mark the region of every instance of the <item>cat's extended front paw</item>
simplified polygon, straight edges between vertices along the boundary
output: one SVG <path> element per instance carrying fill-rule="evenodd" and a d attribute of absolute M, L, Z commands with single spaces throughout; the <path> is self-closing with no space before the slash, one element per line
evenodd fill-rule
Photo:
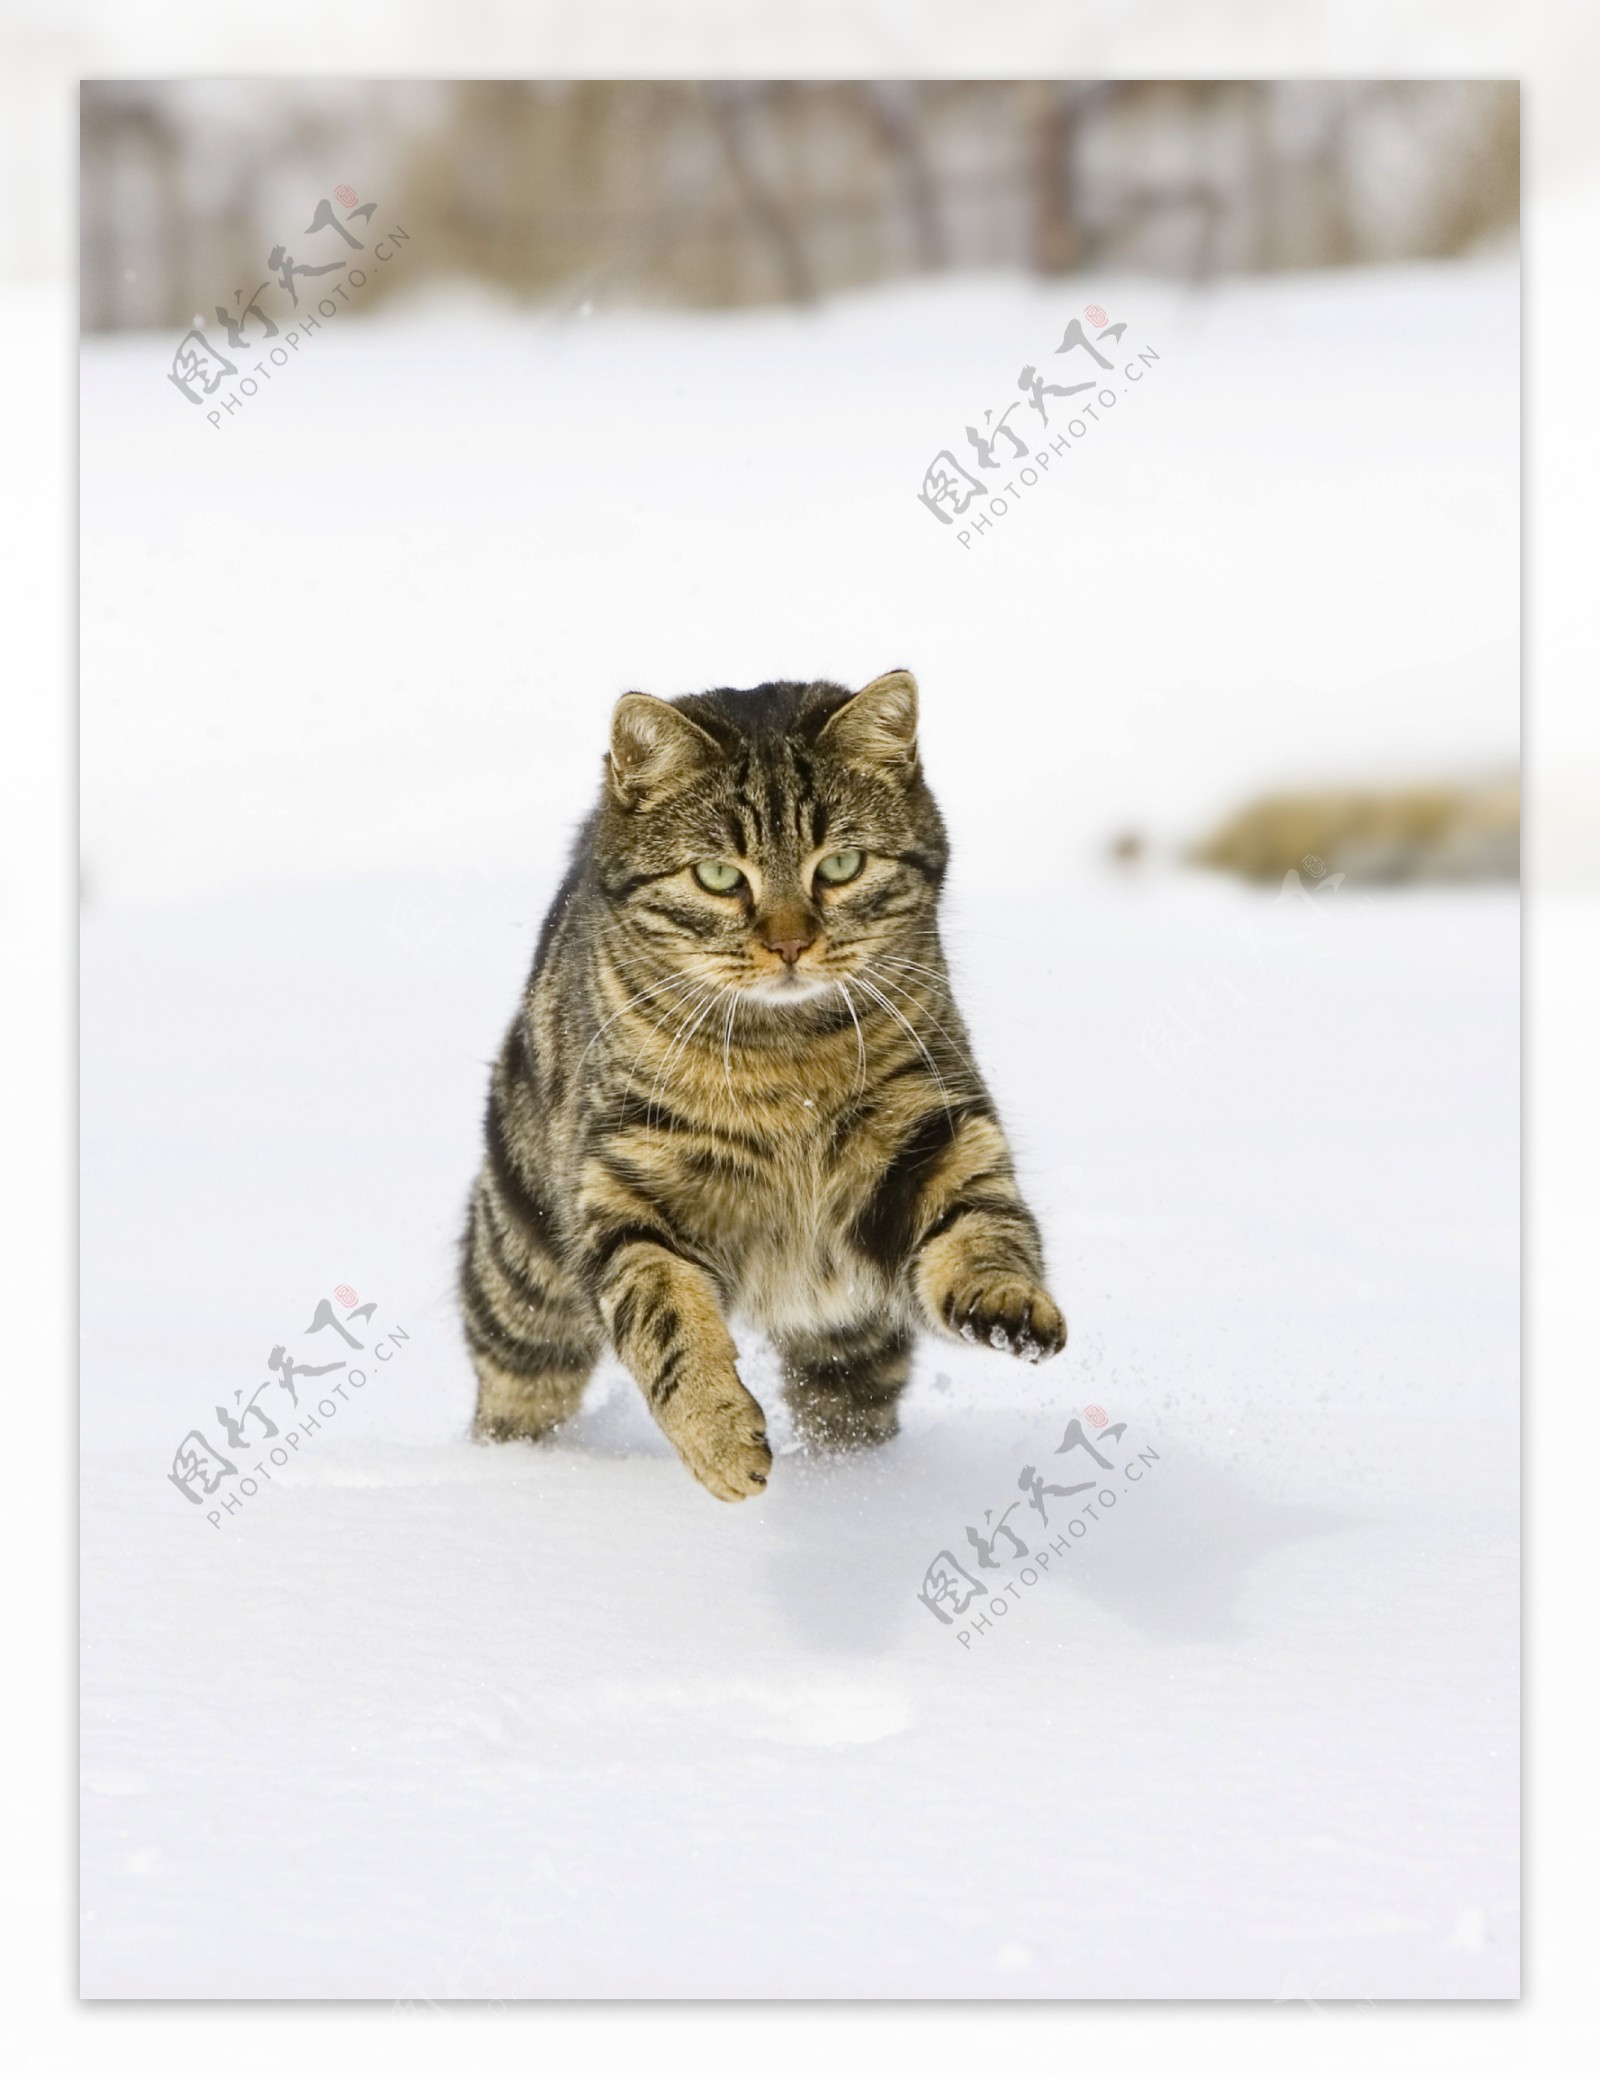
<path fill-rule="evenodd" d="M 992 1274 L 958 1282 L 944 1299 L 940 1309 L 945 1325 L 966 1340 L 982 1343 L 1035 1363 L 1060 1352 L 1067 1339 L 1067 1325 L 1061 1312 L 1049 1295 L 1027 1275 Z"/>
<path fill-rule="evenodd" d="M 765 1489 L 772 1460 L 763 1410 L 731 1371 L 724 1379 L 680 1391 L 656 1417 L 688 1469 L 712 1494 L 725 1501 L 739 1501 Z"/>

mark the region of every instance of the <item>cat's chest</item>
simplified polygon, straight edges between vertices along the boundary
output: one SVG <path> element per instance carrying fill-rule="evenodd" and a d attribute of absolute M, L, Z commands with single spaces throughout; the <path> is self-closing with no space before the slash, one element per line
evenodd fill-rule
<path fill-rule="evenodd" d="M 747 1128 L 739 1144 L 739 1157 L 716 1182 L 715 1201 L 720 1225 L 728 1235 L 738 1234 L 752 1247 L 767 1241 L 802 1254 L 819 1246 L 820 1239 L 838 1226 L 842 1212 L 839 1188 L 850 1165 L 849 1127 L 813 1099 L 801 1099 L 780 1118 L 768 1112 L 757 1127 Z"/>
<path fill-rule="evenodd" d="M 736 1278 L 740 1306 L 772 1330 L 855 1318 L 879 1272 L 861 1250 L 855 1232 L 857 1215 L 885 1158 L 869 1119 L 856 1108 L 833 1108 L 801 1100 L 780 1131 L 769 1131 L 761 1178 L 726 1178 L 719 1192 L 714 1222 L 725 1260 Z"/>

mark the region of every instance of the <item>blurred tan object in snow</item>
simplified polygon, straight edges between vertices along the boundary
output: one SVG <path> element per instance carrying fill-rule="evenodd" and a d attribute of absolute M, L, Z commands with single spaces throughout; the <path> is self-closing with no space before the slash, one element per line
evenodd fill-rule
<path fill-rule="evenodd" d="M 1252 881 L 1275 882 L 1312 858 L 1324 869 L 1367 883 L 1514 881 L 1520 876 L 1520 788 L 1515 778 L 1486 783 L 1311 791 L 1267 795 L 1237 811 L 1187 853 L 1190 863 L 1236 873 Z"/>

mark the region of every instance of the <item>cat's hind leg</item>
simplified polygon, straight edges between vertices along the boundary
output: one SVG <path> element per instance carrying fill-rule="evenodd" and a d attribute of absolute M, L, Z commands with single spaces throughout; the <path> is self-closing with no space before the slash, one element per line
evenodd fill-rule
<path fill-rule="evenodd" d="M 461 1252 L 460 1305 L 479 1388 L 472 1433 L 481 1440 L 538 1439 L 575 1414 L 603 1342 L 597 1317 L 543 1235 L 531 1232 L 501 1201 L 487 1175 L 476 1187 Z"/>
<path fill-rule="evenodd" d="M 778 1339 L 785 1373 L 785 1397 L 802 1443 L 819 1450 L 859 1450 L 889 1441 L 898 1431 L 897 1403 L 910 1377 L 914 1338 L 911 1332 L 888 1320 L 870 1319 L 841 1327 L 784 1335 Z"/>

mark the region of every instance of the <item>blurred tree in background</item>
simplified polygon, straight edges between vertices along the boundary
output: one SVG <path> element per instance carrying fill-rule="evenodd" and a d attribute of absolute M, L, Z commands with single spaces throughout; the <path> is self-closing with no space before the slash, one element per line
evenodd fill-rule
<path fill-rule="evenodd" d="M 431 278 L 475 280 L 537 305 L 721 307 L 806 300 L 871 283 L 941 270 L 1127 271 L 1186 277 L 1449 256 L 1515 237 L 1519 202 L 1519 93 L 1514 82 L 913 82 L 86 82 L 82 94 L 82 322 L 85 330 L 182 327 L 262 279 L 270 249 L 303 234 L 317 200 L 344 184 L 378 205 L 374 231 L 400 223 L 413 235 L 405 266 L 375 278 L 367 307 Z"/>

